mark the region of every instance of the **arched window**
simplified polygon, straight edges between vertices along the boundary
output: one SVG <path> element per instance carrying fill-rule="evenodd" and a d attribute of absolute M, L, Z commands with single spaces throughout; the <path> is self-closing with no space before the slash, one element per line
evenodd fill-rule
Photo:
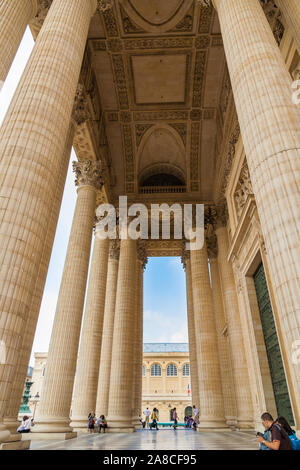
<path fill-rule="evenodd" d="M 167 376 L 177 376 L 177 368 L 174 364 L 170 364 L 169 366 L 168 364 L 167 371 Z"/>
<path fill-rule="evenodd" d="M 190 363 L 189 365 L 188 363 L 184 365 L 183 368 L 183 376 L 190 376 Z"/>
<path fill-rule="evenodd" d="M 146 374 L 146 370 L 144 364 L 142 367 L 142 375 L 144 378 Z"/>
<path fill-rule="evenodd" d="M 151 368 L 151 376 L 161 376 L 161 368 L 159 364 L 153 364 Z"/>

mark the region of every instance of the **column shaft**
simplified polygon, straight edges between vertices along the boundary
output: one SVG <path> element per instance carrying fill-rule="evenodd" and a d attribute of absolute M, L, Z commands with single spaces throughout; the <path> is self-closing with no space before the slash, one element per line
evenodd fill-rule
<path fill-rule="evenodd" d="M 99 369 L 102 337 L 107 275 L 107 271 L 109 239 L 102 240 L 98 238 L 96 231 L 94 242 L 94 246 L 91 264 L 84 319 L 83 322 L 80 347 L 77 365 L 75 382 L 73 395 L 72 414 L 72 420 L 71 425 L 75 431 L 86 430 L 88 413 L 95 411 L 97 392 Z"/>
<path fill-rule="evenodd" d="M 132 408 L 133 411 L 132 420 L 133 425 L 137 428 L 141 425 L 139 418 L 141 413 L 142 399 L 142 375 L 143 353 L 143 267 L 142 263 L 138 258 L 136 267 L 137 273 L 136 304 L 137 308 L 134 342 L 133 383 Z"/>
<path fill-rule="evenodd" d="M 190 259 L 186 259 L 185 263 L 186 279 L 187 306 L 188 327 L 189 347 L 190 370 L 191 380 L 191 392 L 193 404 L 199 409 L 199 386 L 198 367 L 197 360 L 196 339 L 196 335 L 194 317 L 193 298 L 192 281 L 191 266 Z"/>
<path fill-rule="evenodd" d="M 228 239 L 227 230 L 225 226 L 217 228 L 216 232 L 218 241 L 218 262 L 223 294 L 224 307 L 228 324 L 228 331 L 231 354 L 231 359 L 233 371 L 233 376 L 235 387 L 235 392 L 237 412 L 237 424 L 239 428 L 253 428 L 253 422 L 252 418 L 253 414 L 253 408 L 251 396 L 251 392 L 245 352 L 245 347 L 243 338 L 241 322 L 233 271 L 231 264 L 227 261 L 228 245 Z"/>
<path fill-rule="evenodd" d="M 291 30 L 297 46 L 298 50 L 300 54 L 300 5 L 299 0 L 276 0 L 276 4 L 280 9 L 286 19 L 287 23 Z"/>
<path fill-rule="evenodd" d="M 223 394 L 226 423 L 230 426 L 236 426 L 237 422 L 237 415 L 235 391 L 233 381 L 232 370 L 227 334 L 225 336 L 223 332 L 226 325 L 226 322 L 223 305 L 219 274 L 219 269 L 217 259 L 210 257 L 210 264 L 212 284 L 212 292 L 216 326 L 217 333 L 218 349 L 221 372 Z"/>
<path fill-rule="evenodd" d="M 33 18 L 37 11 L 37 0 L 11 0 L 10 0 L 0 2 L 0 90 L 10 69 L 10 68 L 29 21 Z"/>
<path fill-rule="evenodd" d="M 299 185 L 300 163 L 300 109 L 292 100 L 291 78 L 258 0 L 214 0 L 219 16 L 224 46 L 247 160 L 269 261 L 269 265 L 278 313 L 278 327 L 281 331 L 283 340 L 281 347 L 286 358 L 285 365 L 287 375 L 291 377 L 290 390 L 296 427 L 300 427 L 300 367 L 293 360 L 294 346 L 300 335 L 300 245 L 299 240 L 300 196 Z"/>
<path fill-rule="evenodd" d="M 96 198 L 96 192 L 95 187 L 86 185 L 78 187 L 78 195 L 61 284 L 52 333 L 41 397 L 36 419 L 37 423 L 32 431 L 42 433 L 46 432 L 65 433 L 71 432 L 69 415 L 70 411 L 75 374 L 81 325 L 90 254 L 92 231 L 94 221 Z"/>
<path fill-rule="evenodd" d="M 37 286 L 38 271 L 48 227 L 48 221 L 53 201 L 64 148 L 67 136 L 75 92 L 79 76 L 91 16 L 96 7 L 96 0 L 81 2 L 74 0 L 54 0 L 37 40 L 35 46 L 0 130 L 0 282 L 1 286 L 0 311 L 1 320 L 0 339 L 6 345 L 6 363 L 0 365 L 0 423 L 4 414 L 17 363 L 24 332 L 25 321 L 29 314 L 32 297 Z M 7 437 L 7 432 L 2 434 L 3 426 L 0 424 L 0 441 Z"/>
<path fill-rule="evenodd" d="M 67 173 L 74 136 L 74 124 L 71 122 L 65 147 L 64 156 L 61 161 L 61 170 L 60 170 L 52 208 L 50 214 L 47 233 L 39 270 L 37 286 L 34 292 L 28 318 L 26 319 L 24 335 L 20 352 L 17 370 L 13 381 L 10 395 L 5 414 L 4 422 L 6 426 L 11 432 L 15 433 L 20 422 L 17 419 L 27 373 L 37 323 L 45 284 L 57 225 L 60 211 Z"/>
<path fill-rule="evenodd" d="M 121 245 L 119 266 L 115 316 L 111 367 L 108 423 L 110 431 L 121 432 L 131 432 L 135 430 L 132 424 L 132 404 L 133 382 L 133 359 L 134 345 L 132 333 L 134 329 L 134 321 L 136 280 L 136 240 L 121 240 Z"/>
<path fill-rule="evenodd" d="M 100 363 L 96 405 L 96 416 L 104 415 L 107 418 L 110 389 L 110 376 L 111 370 L 112 350 L 115 310 L 117 286 L 119 259 L 119 241 L 111 241 L 110 245 L 107 276 L 106 294 L 105 303 L 104 314 L 103 331 L 101 349 L 101 359 Z"/>
<path fill-rule="evenodd" d="M 210 282 L 208 266 L 208 260 L 206 243 L 202 250 L 195 250 L 190 253 L 191 263 L 194 315 L 197 353 L 198 375 L 198 382 L 200 406 L 200 427 L 206 429 L 226 427 L 225 423 L 221 379 L 219 361 L 217 352 L 217 340 Z"/>

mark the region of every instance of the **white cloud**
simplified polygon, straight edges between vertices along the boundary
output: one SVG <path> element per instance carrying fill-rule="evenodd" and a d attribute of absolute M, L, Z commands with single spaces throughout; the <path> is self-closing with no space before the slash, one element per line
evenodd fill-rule
<path fill-rule="evenodd" d="M 143 342 L 188 342 L 187 326 L 186 322 L 180 322 L 176 321 L 172 318 L 168 317 L 162 312 L 147 310 L 144 313 L 144 335 Z"/>

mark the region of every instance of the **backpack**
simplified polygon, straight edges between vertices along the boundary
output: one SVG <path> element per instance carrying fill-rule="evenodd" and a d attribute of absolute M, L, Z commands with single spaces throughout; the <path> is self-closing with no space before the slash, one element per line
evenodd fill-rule
<path fill-rule="evenodd" d="M 291 442 L 293 450 L 300 450 L 300 441 L 297 437 L 295 433 L 291 434 L 293 435 L 289 435 L 289 438 Z"/>

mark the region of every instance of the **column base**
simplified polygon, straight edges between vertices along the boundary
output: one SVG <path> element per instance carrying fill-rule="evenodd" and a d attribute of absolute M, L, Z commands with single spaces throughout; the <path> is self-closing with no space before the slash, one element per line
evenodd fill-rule
<path fill-rule="evenodd" d="M 231 431 L 231 428 L 227 425 L 223 419 L 222 420 L 214 419 L 204 419 L 200 417 L 200 424 L 199 424 L 197 429 L 199 432 L 206 431 L 221 431 L 219 432 L 227 431 Z"/>
<path fill-rule="evenodd" d="M 246 420 L 237 420 L 236 426 L 238 430 L 247 430 L 251 431 L 254 430 L 254 424 L 252 419 L 252 421 Z M 261 428 L 261 425 L 260 426 Z"/>
<path fill-rule="evenodd" d="M 60 418 L 44 419 L 41 417 L 34 426 L 31 430 L 32 433 L 47 434 L 60 434 L 60 433 L 64 434 L 68 434 L 73 433 L 73 429 L 70 425 L 70 420 L 67 418 L 58 419 Z"/>
<path fill-rule="evenodd" d="M 137 430 L 133 427 L 126 427 L 128 428 L 122 427 L 108 427 L 106 430 L 106 432 L 111 433 L 132 433 L 136 431 Z"/>
<path fill-rule="evenodd" d="M 75 419 L 71 421 L 70 426 L 73 431 L 81 434 L 82 433 L 87 433 L 88 431 L 88 422 L 87 418 L 83 418 L 81 419 Z"/>
<path fill-rule="evenodd" d="M 108 425 L 107 432 L 112 433 L 110 432 L 117 433 L 130 433 L 135 432 L 135 428 L 132 423 L 131 419 L 126 417 L 126 418 L 122 416 L 123 417 L 108 417 L 107 419 Z"/>
<path fill-rule="evenodd" d="M 24 434 L 22 436 L 22 441 L 32 440 L 36 441 L 43 440 L 63 440 L 61 441 L 72 439 L 77 437 L 77 433 L 75 432 L 70 432 L 66 433 L 60 432 L 54 433 L 56 432 L 41 433 L 43 432 L 34 432 L 36 433 L 30 432 L 32 433 Z"/>
<path fill-rule="evenodd" d="M 30 447 L 31 442 L 30 439 L 26 441 L 20 440 L 22 441 L 10 442 L 0 444 L 0 450 L 10 450 L 8 451 L 15 450 L 28 450 Z"/>

